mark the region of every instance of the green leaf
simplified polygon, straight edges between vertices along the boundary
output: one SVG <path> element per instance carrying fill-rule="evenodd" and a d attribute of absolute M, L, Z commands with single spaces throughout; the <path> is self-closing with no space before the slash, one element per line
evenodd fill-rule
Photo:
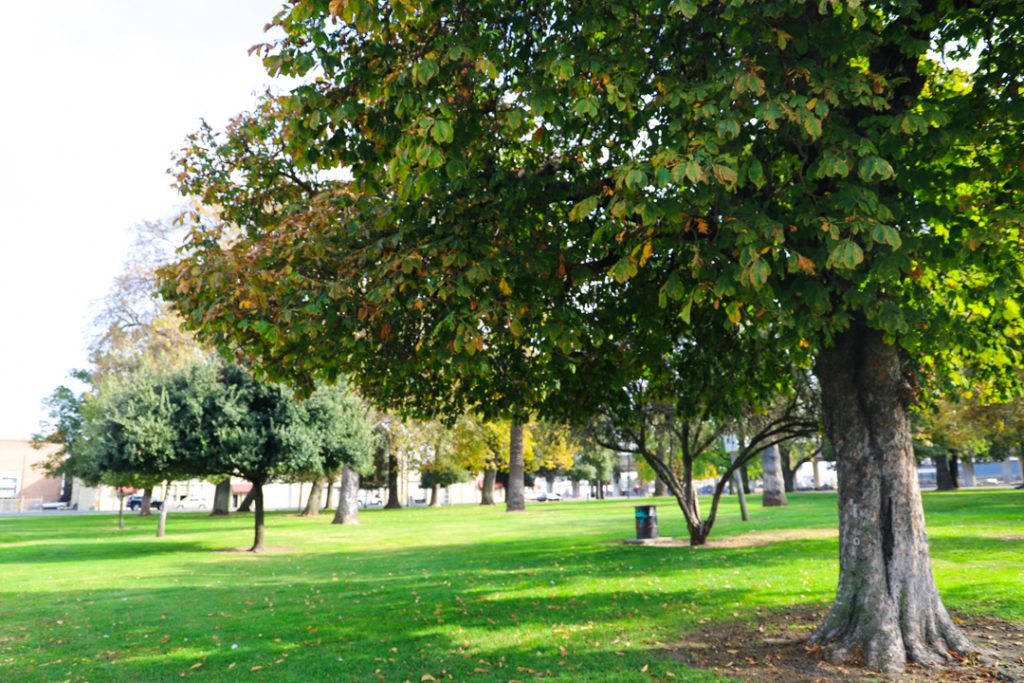
<path fill-rule="evenodd" d="M 760 188 L 765 185 L 765 179 L 761 162 L 756 158 L 751 158 L 747 171 L 747 177 L 755 187 Z"/>
<path fill-rule="evenodd" d="M 894 249 L 898 249 L 901 245 L 902 241 L 898 231 L 891 226 L 885 225 L 877 225 L 872 230 L 871 234 L 873 240 L 879 243 L 883 243 L 888 245 Z"/>
<path fill-rule="evenodd" d="M 580 201 L 573 206 L 569 213 L 569 221 L 581 221 L 595 211 L 600 203 L 601 195 L 593 195 Z"/>
<path fill-rule="evenodd" d="M 870 155 L 862 158 L 858 165 L 858 174 L 863 181 L 870 182 L 885 180 L 894 176 L 894 171 L 891 165 L 885 160 L 878 156 Z"/>
<path fill-rule="evenodd" d="M 763 258 L 757 258 L 750 264 L 749 271 L 749 279 L 751 284 L 755 287 L 760 287 L 766 284 L 771 272 L 770 266 Z"/>
<path fill-rule="evenodd" d="M 694 18 L 698 10 L 697 0 L 675 0 L 672 5 L 672 12 L 681 13 L 688 19 Z"/>
<path fill-rule="evenodd" d="M 631 258 L 627 256 L 621 259 L 609 269 L 609 273 L 617 282 L 622 283 L 627 281 L 638 273 L 638 268 Z"/>
<path fill-rule="evenodd" d="M 628 172 L 625 178 L 625 184 L 628 188 L 633 189 L 642 187 L 647 184 L 647 175 L 641 169 L 633 169 Z"/>
<path fill-rule="evenodd" d="M 436 61 L 429 59 L 425 59 L 417 64 L 413 69 L 413 73 L 415 80 L 422 84 L 426 84 L 438 73 L 439 69 Z"/>
<path fill-rule="evenodd" d="M 828 260 L 827 266 L 840 269 L 852 269 L 864 261 L 864 256 L 862 248 L 851 240 L 840 240 L 830 252 Z"/>
<path fill-rule="evenodd" d="M 453 128 L 450 122 L 440 119 L 435 121 L 430 130 L 431 136 L 437 143 L 451 143 L 453 140 Z"/>

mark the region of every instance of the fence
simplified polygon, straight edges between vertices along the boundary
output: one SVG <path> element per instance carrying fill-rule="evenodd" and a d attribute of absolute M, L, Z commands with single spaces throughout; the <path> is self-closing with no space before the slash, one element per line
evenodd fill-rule
<path fill-rule="evenodd" d="M 43 501 L 42 498 L 28 498 L 19 497 L 15 498 L 0 498 L 0 514 L 6 514 L 41 510 Z"/>

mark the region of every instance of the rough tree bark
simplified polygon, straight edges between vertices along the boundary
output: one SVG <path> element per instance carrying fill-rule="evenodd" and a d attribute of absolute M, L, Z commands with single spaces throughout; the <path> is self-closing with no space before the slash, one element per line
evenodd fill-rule
<path fill-rule="evenodd" d="M 216 484 L 215 494 L 211 516 L 228 516 L 230 512 L 231 484 L 230 477 L 227 477 Z"/>
<path fill-rule="evenodd" d="M 156 535 L 157 538 L 164 538 L 166 531 L 166 526 L 167 516 L 170 505 L 169 490 L 170 482 L 168 481 L 163 484 L 163 501 L 161 506 Z"/>
<path fill-rule="evenodd" d="M 885 342 L 881 333 L 857 324 L 835 338 L 834 346 L 820 352 L 815 369 L 820 382 L 825 429 L 838 454 L 840 575 L 835 603 L 813 637 L 836 661 L 862 660 L 872 669 L 901 670 L 908 661 L 928 663 L 945 660 L 950 652 L 967 652 L 975 649 L 953 622 L 940 600 L 933 578 L 906 405 L 914 399 L 914 389 L 902 373 L 898 348 Z"/>
<path fill-rule="evenodd" d="M 341 475 L 341 489 L 337 509 L 332 524 L 359 524 L 358 492 L 359 488 L 359 474 L 353 469 L 346 465 L 343 469 Z"/>
<path fill-rule="evenodd" d="M 937 489 L 940 491 L 948 491 L 955 490 L 957 487 L 950 470 L 949 460 L 947 456 L 937 456 L 934 458 L 935 464 Z"/>
<path fill-rule="evenodd" d="M 254 542 L 249 552 L 261 552 L 264 548 L 265 522 L 264 499 L 262 486 L 262 482 L 254 480 L 253 484 L 255 509 L 254 522 Z"/>
<path fill-rule="evenodd" d="M 400 499 L 399 488 L 399 464 L 397 456 L 393 452 L 389 452 L 388 457 L 388 499 L 384 509 L 400 509 L 402 506 Z"/>
<path fill-rule="evenodd" d="M 763 501 L 763 507 L 784 506 L 788 504 L 780 462 L 781 457 L 779 447 L 776 445 L 762 450 L 762 464 L 764 472 L 763 477 L 764 482 Z"/>
<path fill-rule="evenodd" d="M 516 512 L 525 511 L 525 472 L 523 434 L 523 424 L 514 422 L 510 429 L 510 442 L 508 482 L 506 488 L 506 512 Z"/>
<path fill-rule="evenodd" d="M 495 505 L 494 494 L 494 490 L 497 471 L 493 468 L 486 468 L 483 472 L 483 480 L 481 492 L 481 505 Z"/>
<path fill-rule="evenodd" d="M 143 492 L 139 513 L 140 516 L 151 516 L 151 510 L 153 487 L 146 487 Z"/>
<path fill-rule="evenodd" d="M 319 515 L 322 504 L 323 479 L 318 479 L 313 481 L 307 500 L 305 507 L 299 516 L 310 517 Z"/>

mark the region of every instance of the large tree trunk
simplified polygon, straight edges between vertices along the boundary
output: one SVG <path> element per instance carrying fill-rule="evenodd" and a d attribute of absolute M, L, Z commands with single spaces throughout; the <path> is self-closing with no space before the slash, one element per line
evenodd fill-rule
<path fill-rule="evenodd" d="M 261 552 L 264 548 L 265 522 L 264 499 L 262 486 L 262 482 L 253 482 L 255 508 L 254 523 L 254 542 L 249 552 Z"/>
<path fill-rule="evenodd" d="M 237 512 L 245 512 L 247 513 L 252 511 L 252 505 L 255 500 L 256 491 L 254 486 L 246 494 L 241 503 L 237 508 Z"/>
<path fill-rule="evenodd" d="M 495 505 L 494 494 L 494 490 L 497 471 L 493 468 L 486 468 L 483 472 L 483 480 L 481 492 L 481 505 Z"/>
<path fill-rule="evenodd" d="M 510 429 L 510 445 L 508 482 L 506 488 L 506 512 L 512 512 L 525 511 L 525 472 L 523 434 L 523 424 L 514 422 Z"/>
<path fill-rule="evenodd" d="M 341 475 L 341 489 L 337 509 L 332 524 L 359 524 L 358 496 L 359 486 L 359 474 L 353 469 L 346 465 L 343 469 Z"/>
<path fill-rule="evenodd" d="M 914 390 L 903 376 L 897 348 L 885 342 L 881 333 L 857 324 L 835 338 L 835 345 L 820 352 L 815 369 L 820 382 L 825 430 L 837 453 L 838 479 L 840 573 L 836 599 L 813 638 L 838 661 L 863 659 L 870 668 L 900 671 L 907 662 L 936 662 L 947 659 L 949 652 L 966 652 L 975 649 L 950 618 L 940 599 L 933 578 L 909 424 L 905 403 L 913 400 Z"/>
<path fill-rule="evenodd" d="M 575 499 L 579 499 L 580 495 L 580 481 L 576 480 L 572 480 L 571 484 L 572 488 L 572 497 Z"/>
<path fill-rule="evenodd" d="M 384 509 L 400 509 L 402 506 L 399 496 L 399 464 L 397 456 L 393 452 L 389 452 L 388 457 L 388 499 Z"/>
<path fill-rule="evenodd" d="M 318 479 L 313 481 L 305 507 L 299 515 L 305 517 L 318 516 L 322 505 L 323 479 Z"/>
<path fill-rule="evenodd" d="M 743 493 L 748 495 L 752 493 L 749 480 L 749 476 L 747 466 L 744 466 L 739 469 L 740 479 Z"/>
<path fill-rule="evenodd" d="M 151 516 L 151 508 L 153 488 L 151 487 L 146 487 L 143 492 L 139 513 L 140 516 Z"/>
<path fill-rule="evenodd" d="M 227 477 L 216 484 L 215 494 L 211 516 L 227 516 L 230 514 L 231 482 L 230 477 Z"/>
<path fill-rule="evenodd" d="M 779 446 L 775 445 L 762 451 L 763 481 L 764 479 L 763 507 L 784 506 L 788 504 L 781 467 Z"/>
<path fill-rule="evenodd" d="M 168 511 L 171 503 L 169 493 L 170 482 L 168 481 L 164 483 L 163 490 L 163 501 L 161 505 L 160 514 L 156 534 L 156 538 L 164 538 L 166 531 L 166 524 Z"/>
<path fill-rule="evenodd" d="M 434 484 L 430 490 L 430 497 L 428 507 L 440 507 L 440 499 L 439 490 L 440 488 L 438 484 Z"/>
<path fill-rule="evenodd" d="M 934 459 L 935 463 L 937 488 L 940 491 L 949 491 L 954 490 L 956 486 L 951 474 L 949 464 L 948 456 L 936 456 Z"/>
<path fill-rule="evenodd" d="M 952 451 L 950 456 L 949 465 L 949 471 L 954 490 L 959 488 L 959 459 L 957 451 Z"/>

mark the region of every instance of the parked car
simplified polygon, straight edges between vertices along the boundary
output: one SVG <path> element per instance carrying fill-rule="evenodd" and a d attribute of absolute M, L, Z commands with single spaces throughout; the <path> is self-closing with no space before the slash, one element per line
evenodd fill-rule
<path fill-rule="evenodd" d="M 140 495 L 132 495 L 127 498 L 125 502 L 126 507 L 133 511 L 140 509 L 142 505 L 142 501 L 143 497 Z M 162 500 L 150 499 L 150 505 L 151 509 L 161 510 L 163 504 Z"/>
<path fill-rule="evenodd" d="M 361 497 L 357 500 L 357 506 L 360 508 L 382 507 L 384 504 L 379 495 L 375 494 L 368 494 Z"/>
<path fill-rule="evenodd" d="M 174 507 L 178 510 L 183 510 L 187 508 L 195 508 L 201 510 L 205 510 L 207 506 L 205 500 L 197 496 L 182 496 L 179 500 L 174 503 Z"/>
<path fill-rule="evenodd" d="M 67 510 L 69 507 L 69 503 L 62 501 L 49 501 L 41 504 L 41 510 Z"/>
<path fill-rule="evenodd" d="M 553 501 L 560 501 L 563 499 L 560 493 L 554 492 L 549 493 L 547 492 L 541 492 L 536 496 L 536 501 L 540 502 Z"/>

